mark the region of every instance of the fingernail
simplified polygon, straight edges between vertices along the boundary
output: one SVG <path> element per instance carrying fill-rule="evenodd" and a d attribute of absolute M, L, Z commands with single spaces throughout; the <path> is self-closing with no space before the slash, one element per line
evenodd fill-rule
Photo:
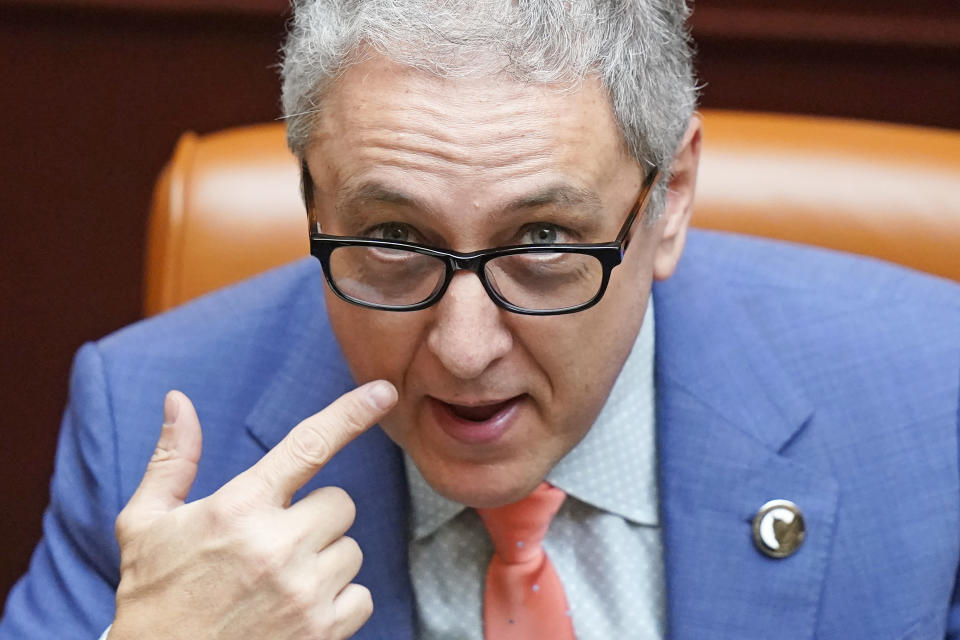
<path fill-rule="evenodd" d="M 396 402 L 397 396 L 396 390 L 392 384 L 384 381 L 379 381 L 369 386 L 367 391 L 369 403 L 377 410 L 382 411 L 387 410 Z"/>
<path fill-rule="evenodd" d="M 176 422 L 179 412 L 179 401 L 175 394 L 171 391 L 166 395 L 164 403 L 164 424 L 170 425 Z"/>

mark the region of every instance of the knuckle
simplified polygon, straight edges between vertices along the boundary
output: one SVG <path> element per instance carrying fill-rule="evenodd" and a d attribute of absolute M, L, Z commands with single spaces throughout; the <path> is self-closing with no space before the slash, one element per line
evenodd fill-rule
<path fill-rule="evenodd" d="M 369 589 L 362 585 L 357 584 L 355 587 L 357 592 L 356 605 L 358 615 L 362 617 L 365 620 L 369 618 L 372 614 L 374 609 L 372 595 Z"/>
<path fill-rule="evenodd" d="M 301 619 L 307 619 L 313 616 L 317 605 L 315 596 L 306 585 L 294 583 L 288 583 L 284 591 L 284 603 L 289 607 L 292 614 Z"/>
<path fill-rule="evenodd" d="M 338 486 L 329 486 L 324 489 L 327 491 L 331 501 L 335 504 L 338 511 L 346 513 L 355 513 L 356 507 L 354 502 L 347 491 Z"/>
<path fill-rule="evenodd" d="M 248 556 L 259 566 L 264 568 L 267 573 L 278 574 L 284 566 L 283 554 L 271 537 L 259 531 L 250 531 L 243 537 L 244 543 L 244 553 Z"/>
<path fill-rule="evenodd" d="M 361 609 L 364 619 L 368 619 L 372 615 L 374 608 L 372 596 L 371 592 L 365 587 L 361 587 L 363 592 L 360 599 Z"/>
<path fill-rule="evenodd" d="M 173 431 L 173 427 L 169 425 L 163 425 L 161 429 L 161 435 L 156 444 L 154 450 L 148 463 L 148 468 L 179 457 L 176 447 L 170 447 L 168 443 L 177 441 L 172 435 Z"/>
<path fill-rule="evenodd" d="M 131 502 L 119 512 L 114 522 L 114 530 L 117 541 L 121 547 L 143 536 L 143 534 L 149 531 L 152 525 L 150 520 L 142 511 L 138 511 L 134 502 Z"/>
<path fill-rule="evenodd" d="M 128 508 L 124 508 L 118 515 L 115 521 L 115 531 L 118 541 L 123 541 L 133 534 L 135 525 L 134 521 L 135 517 L 129 510 Z"/>
<path fill-rule="evenodd" d="M 371 410 L 364 402 L 356 398 L 352 398 L 350 402 L 340 416 L 348 433 L 353 434 L 366 430 L 370 417 Z"/>
<path fill-rule="evenodd" d="M 363 561 L 363 553 L 362 549 L 357 541 L 351 537 L 347 536 L 343 537 L 344 552 L 348 559 L 357 567 L 361 566 Z"/>
<path fill-rule="evenodd" d="M 148 463 L 148 468 L 160 465 L 171 460 L 177 459 L 177 454 L 175 450 L 166 448 L 158 444 L 155 448 Z"/>
<path fill-rule="evenodd" d="M 226 492 L 219 491 L 208 497 L 206 501 L 204 512 L 206 520 L 205 524 L 208 530 L 217 533 L 224 533 L 229 532 L 236 528 L 242 516 L 246 511 L 245 506 L 233 496 Z"/>
<path fill-rule="evenodd" d="M 286 453 L 292 463 L 298 467 L 306 466 L 311 467 L 323 465 L 333 454 L 334 446 L 325 430 L 316 426 L 305 424 L 291 433 L 287 441 Z"/>
<path fill-rule="evenodd" d="M 251 506 L 258 505 L 269 495 L 272 488 L 276 486 L 282 480 L 282 471 L 278 471 L 275 465 L 257 463 L 242 473 L 253 481 L 250 484 L 251 490 L 245 495 L 246 503 Z M 281 460 L 284 464 L 294 458 L 284 453 Z M 280 450 L 284 449 L 287 445 L 281 444 L 275 454 L 280 455 Z"/>
<path fill-rule="evenodd" d="M 263 579 L 275 580 L 281 576 L 286 564 L 283 555 L 265 536 L 259 535 L 246 536 L 244 554 L 255 567 L 259 576 Z"/>
<path fill-rule="evenodd" d="M 342 520 L 349 527 L 354 521 L 356 517 L 356 504 L 350 496 L 344 489 L 334 486 L 323 487 L 324 498 L 325 502 L 329 505 L 330 513 L 334 515 L 338 520 Z"/>
<path fill-rule="evenodd" d="M 232 539 L 224 541 L 225 545 L 231 548 L 230 556 L 234 557 L 244 568 L 243 572 L 252 588 L 267 585 L 283 591 L 288 555 L 274 540 L 266 531 L 251 528 L 242 532 L 237 532 Z"/>

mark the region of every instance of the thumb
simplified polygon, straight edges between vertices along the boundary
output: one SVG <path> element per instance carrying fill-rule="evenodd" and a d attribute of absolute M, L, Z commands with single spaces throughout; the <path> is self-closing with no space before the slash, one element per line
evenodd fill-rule
<path fill-rule="evenodd" d="M 167 512 L 183 504 L 195 479 L 202 448 L 202 440 L 200 423 L 193 405 L 189 398 L 181 392 L 174 390 L 167 394 L 164 404 L 164 421 L 158 442 L 139 486 L 130 501 L 136 510 Z"/>

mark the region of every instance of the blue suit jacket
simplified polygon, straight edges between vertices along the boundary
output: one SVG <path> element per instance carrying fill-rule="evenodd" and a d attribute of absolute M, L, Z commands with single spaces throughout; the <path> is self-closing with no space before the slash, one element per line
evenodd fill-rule
<path fill-rule="evenodd" d="M 678 639 L 922 639 L 960 636 L 960 612 L 954 592 L 960 549 L 960 478 L 957 435 L 960 388 L 960 287 L 879 263 L 718 234 L 692 233 L 677 275 L 655 288 L 658 443 L 670 637 Z M 95 639 L 111 620 L 119 557 L 112 529 L 116 515 L 134 491 L 156 443 L 165 391 L 179 387 L 195 400 L 204 430 L 204 452 L 192 497 L 206 496 L 255 461 L 301 419 L 319 410 L 354 384 L 326 322 L 319 266 L 308 259 L 121 331 L 80 351 L 73 370 L 71 398 L 63 423 L 44 534 L 28 573 L 10 594 L 0 639 Z M 346 488 L 359 507 L 352 533 L 366 553 L 359 581 L 372 588 L 376 611 L 357 638 L 401 640 L 414 637 L 414 611 L 406 558 L 407 495 L 399 450 L 376 428 L 349 445 L 303 491 L 332 483 Z M 781 561 L 768 558 L 754 550 L 750 523 L 759 506 L 776 497 L 794 501 L 805 513 L 808 537 L 798 553 Z"/>

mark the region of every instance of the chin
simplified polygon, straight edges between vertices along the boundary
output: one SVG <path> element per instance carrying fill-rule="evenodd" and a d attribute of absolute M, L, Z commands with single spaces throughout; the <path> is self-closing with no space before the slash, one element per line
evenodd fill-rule
<path fill-rule="evenodd" d="M 423 464 L 413 455 L 414 460 L 428 484 L 441 495 L 451 500 L 473 507 L 488 508 L 516 502 L 527 496 L 545 477 L 549 469 L 544 469 L 542 474 L 533 470 L 534 464 L 519 461 L 479 464 L 460 462 L 446 462 L 438 464 L 435 459 Z"/>

